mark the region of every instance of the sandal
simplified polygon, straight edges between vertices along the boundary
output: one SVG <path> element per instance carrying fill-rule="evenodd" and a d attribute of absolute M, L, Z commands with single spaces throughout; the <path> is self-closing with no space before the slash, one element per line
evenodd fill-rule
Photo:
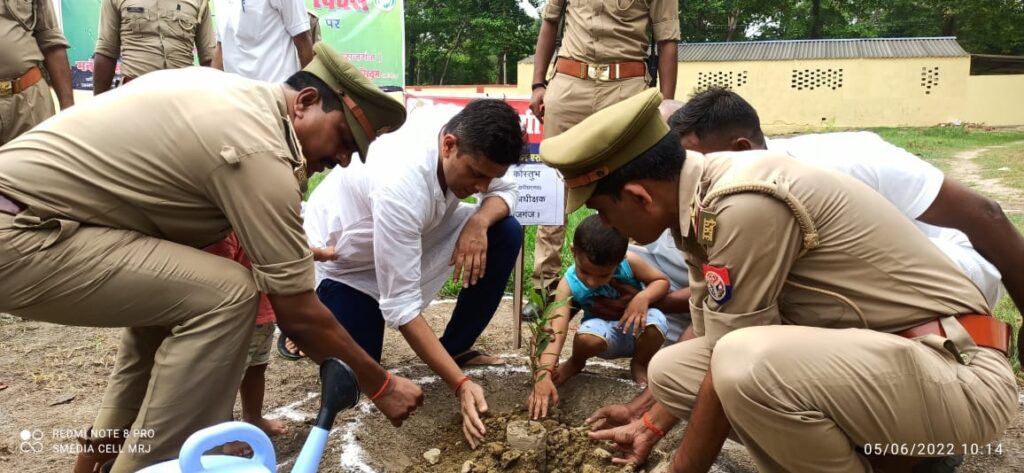
<path fill-rule="evenodd" d="M 283 333 L 279 335 L 277 343 L 277 352 L 279 356 L 286 360 L 291 361 L 297 361 L 305 357 L 300 352 L 295 352 L 289 351 L 286 345 L 288 339 Z"/>
<path fill-rule="evenodd" d="M 501 366 L 507 364 L 506 362 L 498 363 L 476 363 L 469 365 L 468 363 L 475 358 L 482 356 L 492 356 L 484 352 L 477 350 L 471 350 L 453 357 L 454 360 L 460 368 L 483 366 Z"/>

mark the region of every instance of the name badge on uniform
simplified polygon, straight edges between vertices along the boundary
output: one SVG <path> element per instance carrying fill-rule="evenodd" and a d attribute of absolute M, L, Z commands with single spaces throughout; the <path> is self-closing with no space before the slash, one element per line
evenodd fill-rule
<path fill-rule="evenodd" d="M 699 210 L 698 224 L 696 229 L 698 242 L 705 246 L 709 246 L 714 243 L 715 233 L 717 222 L 717 213 L 703 209 Z"/>
<path fill-rule="evenodd" d="M 145 11 L 145 7 L 137 6 L 131 6 L 127 7 L 127 12 L 130 13 L 144 13 Z"/>
<path fill-rule="evenodd" d="M 724 304 L 731 299 L 732 293 L 731 282 L 727 267 L 721 267 L 704 264 L 702 267 L 705 279 L 707 293 L 714 301 L 720 305 Z"/>

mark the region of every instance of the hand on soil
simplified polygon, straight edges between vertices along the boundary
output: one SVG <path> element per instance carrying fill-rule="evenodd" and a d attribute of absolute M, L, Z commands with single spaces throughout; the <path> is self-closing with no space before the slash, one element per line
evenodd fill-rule
<path fill-rule="evenodd" d="M 654 446 L 660 438 L 646 429 L 641 420 L 636 420 L 628 424 L 610 429 L 592 432 L 588 433 L 589 439 L 601 441 L 613 441 L 618 451 L 611 462 L 617 464 L 626 464 L 641 465 L 646 462 Z"/>
<path fill-rule="evenodd" d="M 405 378 L 395 375 L 392 380 L 387 392 L 374 402 L 376 406 L 391 422 L 396 427 L 401 426 L 404 420 L 408 418 L 413 411 L 423 404 L 423 393 L 419 386 Z"/>
<path fill-rule="evenodd" d="M 537 376 L 543 376 L 543 378 L 535 383 L 528 401 L 528 412 L 531 419 L 536 420 L 548 416 L 549 401 L 552 407 L 560 402 L 557 390 L 553 382 L 551 375 L 548 371 L 543 371 Z"/>
<path fill-rule="evenodd" d="M 626 404 L 612 404 L 602 407 L 597 410 L 586 419 L 585 423 L 591 426 L 591 431 L 597 431 L 609 429 L 616 427 L 622 426 L 639 419 L 639 415 L 635 414 Z"/>
<path fill-rule="evenodd" d="M 467 381 L 459 390 L 457 394 L 459 398 L 463 420 L 463 431 L 466 439 L 472 449 L 476 448 L 477 444 L 482 442 L 486 433 L 486 428 L 480 416 L 487 412 L 488 408 L 482 387 L 472 381 Z"/>

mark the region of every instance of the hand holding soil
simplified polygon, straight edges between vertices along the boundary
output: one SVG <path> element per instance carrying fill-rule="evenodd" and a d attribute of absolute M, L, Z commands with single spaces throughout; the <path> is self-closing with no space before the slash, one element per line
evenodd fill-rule
<path fill-rule="evenodd" d="M 475 449 L 478 443 L 482 442 L 486 433 L 486 427 L 481 419 L 481 415 L 486 413 L 488 408 L 482 387 L 472 381 L 468 381 L 456 392 L 459 399 L 461 412 L 463 419 L 463 431 L 466 439 L 472 449 Z"/>
<path fill-rule="evenodd" d="M 625 425 L 640 419 L 640 414 L 636 413 L 625 404 L 611 404 L 598 409 L 586 419 L 585 423 L 591 426 L 591 431 L 599 431 L 613 428 Z"/>
<path fill-rule="evenodd" d="M 618 453 L 611 459 L 612 463 L 641 465 L 646 462 L 653 448 L 661 438 L 647 429 L 641 420 L 635 420 L 628 424 L 610 429 L 591 432 L 587 435 L 591 440 L 604 441 L 612 441 L 616 446 Z"/>
<path fill-rule="evenodd" d="M 386 392 L 374 402 L 375 406 L 384 414 L 395 427 L 401 426 L 404 420 L 408 418 L 412 412 L 423 404 L 423 393 L 419 386 L 404 377 L 394 375 Z"/>

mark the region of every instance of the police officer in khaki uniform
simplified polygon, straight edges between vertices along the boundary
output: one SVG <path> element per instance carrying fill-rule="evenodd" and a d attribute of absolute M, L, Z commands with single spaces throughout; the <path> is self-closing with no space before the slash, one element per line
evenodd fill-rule
<path fill-rule="evenodd" d="M 193 51 L 197 51 L 200 65 L 209 66 L 213 59 L 216 45 L 215 26 L 211 18 L 208 0 L 102 0 L 99 29 L 94 61 L 94 94 L 106 93 L 112 86 L 117 59 L 121 58 L 122 85 L 144 74 L 158 70 L 188 67 L 193 65 Z"/>
<path fill-rule="evenodd" d="M 533 93 L 530 106 L 532 112 L 543 120 L 545 139 L 557 136 L 597 111 L 643 91 L 647 86 L 649 79 L 646 62 L 652 32 L 659 58 L 658 67 L 660 87 L 663 96 L 670 99 L 675 95 L 677 63 L 677 42 L 681 39 L 676 0 L 549 0 L 545 5 L 534 58 Z M 532 282 L 534 288 L 552 290 L 558 281 L 565 232 L 563 226 L 539 226 L 536 236 Z M 564 13 L 564 32 L 550 84 L 547 79 L 560 21 Z"/>
<path fill-rule="evenodd" d="M 588 204 L 620 232 L 643 244 L 655 240 L 667 227 L 675 234 L 689 266 L 693 323 L 698 337 L 661 350 L 650 363 L 650 384 L 658 405 L 631 424 L 591 434 L 592 438 L 614 440 L 626 451 L 620 461 L 638 461 L 677 419 L 690 419 L 670 471 L 708 471 L 730 430 L 743 442 L 761 471 L 865 472 L 872 468 L 863 453 L 920 456 L 967 454 L 992 447 L 1017 410 L 1017 389 L 1008 358 L 1009 326 L 991 316 L 983 296 L 964 274 L 882 196 L 850 177 L 802 163 L 769 151 L 750 151 L 758 156 L 685 152 L 658 113 L 660 94 L 651 90 L 598 113 L 562 135 L 542 143 L 541 158 L 562 171 L 570 188 L 569 209 Z"/>
<path fill-rule="evenodd" d="M 112 471 L 128 472 L 174 456 L 187 436 L 199 429 L 230 418 L 254 324 L 259 292 L 268 294 L 282 330 L 316 361 L 335 356 L 352 365 L 362 389 L 396 426 L 422 401 L 421 390 L 409 381 L 386 372 L 354 342 L 313 293 L 313 263 L 300 220 L 301 182 L 308 172 L 349 163 L 352 152 L 366 157 L 368 144 L 384 129 L 398 128 L 406 117 L 402 105 L 379 90 L 334 49 L 320 42 L 313 62 L 282 85 L 258 82 L 208 68 L 191 68 L 147 74 L 131 86 L 111 92 L 109 98 L 75 107 L 0 148 L 0 310 L 29 319 L 69 325 L 125 327 L 114 371 L 76 471 L 92 472 L 123 447 Z M 232 261 L 200 250 L 234 230 L 253 263 L 251 272 Z"/>
<path fill-rule="evenodd" d="M 0 146 L 53 115 L 55 111 L 49 86 L 40 69 L 40 63 L 44 64 L 57 95 L 61 110 L 74 105 L 70 71 L 66 50 L 69 45 L 60 29 L 50 0 L 0 0 L 0 85 Z"/>

